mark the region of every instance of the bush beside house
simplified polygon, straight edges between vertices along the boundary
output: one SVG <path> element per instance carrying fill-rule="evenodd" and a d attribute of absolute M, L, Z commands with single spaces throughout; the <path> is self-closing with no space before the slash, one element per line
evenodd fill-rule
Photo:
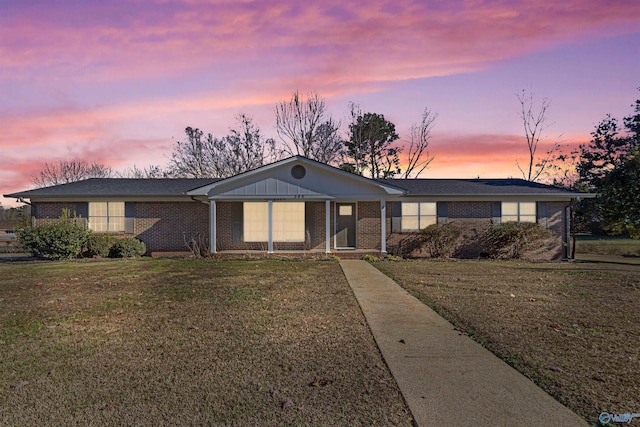
<path fill-rule="evenodd" d="M 474 258 L 487 257 L 497 259 L 549 260 L 557 258 L 558 237 L 550 230 L 535 223 L 519 223 L 511 222 L 489 225 L 483 233 L 476 230 L 471 234 L 455 221 L 444 224 L 432 225 L 418 232 L 409 234 L 399 241 L 393 254 L 405 258 Z"/>
<path fill-rule="evenodd" d="M 553 232 L 535 223 L 522 223 L 508 222 L 506 223 L 492 225 L 485 233 L 482 238 L 485 247 L 490 257 L 497 259 L 521 259 L 534 260 L 545 259 L 545 253 L 549 252 L 550 248 L 557 246 Z"/>
<path fill-rule="evenodd" d="M 72 216 L 69 210 L 64 210 L 59 220 L 51 224 L 33 227 L 25 227 L 17 230 L 16 233 L 19 243 L 24 249 L 41 256 L 46 259 L 66 259 L 75 258 L 79 256 L 85 246 L 90 232 L 85 225 L 79 223 L 78 218 L 74 215 Z"/>
<path fill-rule="evenodd" d="M 141 241 L 131 237 L 118 237 L 107 234 L 96 234 L 89 230 L 84 221 L 66 208 L 58 220 L 50 223 L 36 226 L 28 226 L 18 229 L 16 233 L 19 242 L 23 249 L 46 259 L 68 259 L 77 258 L 82 256 L 119 258 L 141 256 L 146 252 L 146 245 Z"/>

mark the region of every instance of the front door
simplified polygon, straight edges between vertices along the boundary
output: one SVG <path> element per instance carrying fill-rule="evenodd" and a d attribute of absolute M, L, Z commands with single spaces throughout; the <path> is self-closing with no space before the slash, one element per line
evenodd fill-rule
<path fill-rule="evenodd" d="M 356 248 L 356 203 L 336 203 L 336 248 Z"/>

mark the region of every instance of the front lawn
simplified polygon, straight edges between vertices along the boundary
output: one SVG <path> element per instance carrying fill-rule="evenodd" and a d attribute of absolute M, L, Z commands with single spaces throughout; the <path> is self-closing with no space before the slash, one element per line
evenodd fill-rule
<path fill-rule="evenodd" d="M 619 414 L 640 412 L 640 266 L 628 265 L 562 263 L 544 264 L 483 261 L 454 261 L 450 262 L 413 261 L 409 262 L 378 262 L 373 264 L 429 305 L 459 328 L 527 376 L 561 402 L 594 424 L 602 411 Z"/>
<path fill-rule="evenodd" d="M 221 424 L 266 425 L 411 425 L 411 416 L 377 348 L 364 319 L 337 262 L 142 260 L 54 262 L 0 262 L 0 425 L 198 425 Z"/>
<path fill-rule="evenodd" d="M 640 257 L 640 240 L 627 238 L 611 237 L 586 236 L 584 237 L 579 237 L 576 241 L 576 254 L 584 254 L 605 255 L 631 257 Z"/>

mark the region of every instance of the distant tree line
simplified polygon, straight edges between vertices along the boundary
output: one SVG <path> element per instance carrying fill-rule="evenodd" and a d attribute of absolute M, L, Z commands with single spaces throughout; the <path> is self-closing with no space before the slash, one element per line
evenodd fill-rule
<path fill-rule="evenodd" d="M 235 126 L 230 128 L 228 135 L 218 136 L 195 127 L 186 127 L 184 138 L 175 141 L 166 166 L 154 165 L 143 168 L 133 166 L 121 171 L 115 171 L 101 163 L 77 159 L 44 164 L 42 171 L 32 180 L 37 187 L 62 184 L 89 178 L 117 177 L 132 178 L 188 177 L 195 178 L 214 177 L 223 178 L 235 175 L 293 155 L 299 155 L 355 173 L 378 179 L 395 177 L 414 178 L 420 176 L 434 159 L 429 153 L 431 133 L 437 115 L 425 107 L 421 120 L 409 129 L 407 138 L 401 140 L 394 124 L 386 119 L 383 114 L 362 111 L 358 105 L 350 103 L 350 117 L 344 133 L 341 129 L 342 124 L 331 117 L 327 110 L 325 100 L 314 92 L 304 95 L 295 90 L 290 99 L 275 104 L 275 126 L 279 141 L 264 137 L 251 117 L 243 113 L 237 114 Z M 404 152 L 406 160 L 401 166 L 400 157 Z"/>
<path fill-rule="evenodd" d="M 435 158 L 428 151 L 437 114 L 425 107 L 420 120 L 412 126 L 402 140 L 394 124 L 379 113 L 363 111 L 357 104 L 351 103 L 349 116 L 345 128 L 328 113 L 325 101 L 315 92 L 304 95 L 295 90 L 290 99 L 277 103 L 275 107 L 276 129 L 279 141 L 264 137 L 252 118 L 242 113 L 236 115 L 236 122 L 227 135 L 218 137 L 194 127 L 186 127 L 184 139 L 176 140 L 166 166 L 155 165 L 142 168 L 134 166 L 118 173 L 101 163 L 82 160 L 66 160 L 55 163 L 46 163 L 42 171 L 33 180 L 37 187 L 61 184 L 94 177 L 158 178 L 163 177 L 229 177 L 293 155 L 301 155 L 313 160 L 332 165 L 353 173 L 377 179 L 397 177 L 414 178 L 421 176 Z M 591 134 L 591 142 L 566 153 L 558 143 L 541 156 L 538 147 L 546 123 L 550 100 L 545 98 L 536 110 L 532 94 L 523 91 L 517 95 L 521 107 L 520 116 L 524 128 L 529 157 L 524 167 L 517 163 L 524 179 L 532 181 L 545 181 L 564 188 L 595 192 L 599 197 L 583 201 L 573 209 L 575 231 L 583 231 L 595 224 L 600 224 L 605 231 L 616 234 L 625 233 L 640 239 L 640 100 L 635 101 L 633 114 L 623 118 L 621 127 L 616 118 L 607 115 Z"/>

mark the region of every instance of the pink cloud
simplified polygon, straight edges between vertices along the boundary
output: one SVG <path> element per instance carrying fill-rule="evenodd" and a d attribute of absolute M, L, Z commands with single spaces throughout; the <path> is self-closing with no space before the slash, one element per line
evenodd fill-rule
<path fill-rule="evenodd" d="M 157 9 L 137 7 L 119 21 L 113 18 L 115 8 L 102 4 L 91 4 L 74 12 L 86 20 L 82 26 L 65 19 L 51 19 L 51 14 L 59 18 L 66 9 L 57 4 L 42 4 L 37 13 L 21 15 L 16 11 L 0 31 L 0 54 L 3 58 L 3 73 L 19 79 L 22 72 L 36 65 L 51 70 L 54 76 L 72 75 L 84 81 L 100 82 L 136 78 L 156 78 L 208 68 L 212 73 L 229 72 L 228 66 L 237 67 L 242 80 L 252 80 L 258 75 L 309 75 L 340 84 L 347 82 L 382 82 L 450 74 L 480 69 L 490 62 L 516 56 L 580 36 L 603 33 L 618 34 L 632 31 L 640 6 L 634 3 L 599 0 L 542 3 L 522 2 L 482 2 L 450 3 L 445 7 L 433 7 L 433 3 L 407 0 L 401 3 L 381 0 L 369 2 L 363 8 L 361 2 L 332 0 L 318 4 L 301 5 L 296 2 L 192 2 L 176 8 L 162 2 L 156 5 Z M 255 63 L 254 72 L 246 71 L 247 61 Z"/>
<path fill-rule="evenodd" d="M 389 88 L 396 81 L 471 72 L 491 67 L 491 63 L 554 47 L 576 40 L 636 32 L 640 2 L 597 0 L 570 0 L 566 2 L 468 0 L 461 2 L 436 2 L 417 0 L 372 0 L 366 4 L 353 0 L 314 2 L 189 0 L 178 3 L 160 0 L 153 2 L 57 2 L 12 2 L 0 4 L 0 92 L 9 93 L 0 108 L 1 183 L 31 182 L 20 174 L 31 174 L 47 160 L 80 156 L 95 158 L 115 167 L 128 166 L 141 160 L 162 164 L 171 151 L 172 137 L 180 138 L 185 125 L 196 126 L 217 134 L 226 132 L 236 112 L 254 110 L 266 135 L 273 136 L 273 104 L 290 97 L 292 90 L 316 90 L 328 98 L 352 99 Z M 501 135 L 499 125 L 495 135 L 462 136 L 446 135 L 434 139 L 432 151 L 437 157 L 428 172 L 455 176 L 491 173 L 495 176 L 518 175 L 514 160 L 527 158 L 521 136 Z"/>

